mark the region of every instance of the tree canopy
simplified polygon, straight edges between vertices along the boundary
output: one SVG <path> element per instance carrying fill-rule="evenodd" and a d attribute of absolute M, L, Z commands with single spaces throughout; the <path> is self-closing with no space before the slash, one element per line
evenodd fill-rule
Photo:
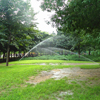
<path fill-rule="evenodd" d="M 59 29 L 57 30 L 61 30 L 65 32 L 79 30 L 85 30 L 86 32 L 87 33 L 95 35 L 98 35 L 100 24 L 100 1 L 98 0 L 69 0 L 68 2 L 65 0 L 43 0 L 45 1 L 41 4 L 41 8 L 44 10 L 50 11 L 54 10 L 55 12 L 56 13 L 52 16 L 51 20 L 55 23 L 57 28 Z M 93 32 L 94 30 L 96 33 L 96 34 Z"/>
<path fill-rule="evenodd" d="M 31 27 L 29 26 L 33 26 L 33 28 L 37 25 L 32 21 L 36 20 L 34 18 L 35 14 L 34 11 L 31 6 L 29 0 L 25 1 L 21 0 L 0 0 L 0 29 L 2 36 L 6 37 L 2 39 L 4 40 L 0 39 L 0 41 L 5 41 L 5 42 L 7 49 L 7 60 L 6 65 L 8 65 L 9 57 L 10 44 L 11 45 L 15 45 L 17 47 L 19 46 L 18 43 L 21 45 L 22 42 L 19 41 L 24 41 L 24 43 L 27 43 L 27 38 L 28 40 L 27 35 L 26 28 Z"/>
<path fill-rule="evenodd" d="M 59 33 L 59 31 L 63 32 L 61 33 L 67 36 L 67 34 L 71 34 L 70 35 L 76 43 L 76 44 L 74 49 L 78 49 L 79 54 L 80 52 L 80 50 L 89 50 L 89 53 L 91 50 L 95 50 L 100 48 L 100 0 L 43 0 L 43 3 L 41 5 L 42 10 L 45 10 L 49 12 L 55 11 L 54 15 L 52 15 L 51 20 L 53 24 L 57 27 Z M 75 36 L 77 38 L 74 40 Z"/>

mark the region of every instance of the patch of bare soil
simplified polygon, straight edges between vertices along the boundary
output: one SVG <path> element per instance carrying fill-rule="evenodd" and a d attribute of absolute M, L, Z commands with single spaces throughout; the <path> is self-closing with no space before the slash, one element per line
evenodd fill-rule
<path fill-rule="evenodd" d="M 96 85 L 100 84 L 100 68 L 98 69 L 79 69 L 78 71 L 74 71 L 68 78 L 70 79 L 69 82 L 70 84 L 70 81 L 76 80 L 77 82 L 82 81 L 86 82 L 87 86 L 88 84 L 91 85 Z M 80 83 L 79 82 L 79 84 L 80 84 Z"/>
<path fill-rule="evenodd" d="M 91 78 L 89 79 L 97 78 L 100 82 L 100 68 L 98 69 L 81 69 L 77 67 L 73 68 L 69 68 L 57 69 L 52 70 L 48 72 L 49 71 L 42 71 L 38 76 L 34 77 L 33 76 L 28 79 L 30 80 L 26 82 L 28 83 L 33 84 L 36 84 L 46 80 L 52 78 L 56 80 L 58 80 L 62 78 L 67 77 L 70 79 L 87 80 L 85 79 Z"/>
<path fill-rule="evenodd" d="M 41 74 L 37 75 L 39 76 L 33 77 L 29 77 L 29 81 L 27 81 L 27 83 L 34 84 L 36 84 L 46 80 L 51 78 L 52 74 L 51 72 L 43 71 L 42 70 Z"/>

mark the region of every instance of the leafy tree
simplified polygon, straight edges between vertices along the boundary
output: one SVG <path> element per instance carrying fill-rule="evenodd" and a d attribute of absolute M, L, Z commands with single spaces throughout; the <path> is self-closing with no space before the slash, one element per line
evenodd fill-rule
<path fill-rule="evenodd" d="M 43 0 L 45 1 L 41 4 L 41 8 L 50 12 L 53 11 L 55 11 L 55 13 L 51 18 L 52 21 L 59 31 L 61 31 L 66 34 L 71 33 L 75 36 L 73 37 L 78 37 L 79 40 L 78 42 L 77 40 L 77 45 L 80 49 L 81 46 L 84 50 L 85 49 L 89 50 L 89 55 L 90 53 L 90 51 L 94 49 L 99 49 L 100 47 L 99 45 L 100 41 L 99 34 L 100 36 L 100 1 L 98 0 L 68 0 L 66 3 L 66 0 Z M 79 39 L 80 37 L 82 40 Z M 77 34 L 76 32 L 77 30 Z M 84 49 L 83 47 L 84 45 Z"/>
<path fill-rule="evenodd" d="M 77 30 L 81 31 L 82 29 L 86 31 L 85 33 L 89 32 L 87 33 L 94 35 L 95 37 L 100 33 L 94 34 L 94 32 L 92 31 L 96 30 L 94 31 L 99 31 L 100 23 L 100 5 L 99 7 L 100 3 L 99 0 L 68 0 L 70 1 L 66 3 L 66 0 L 43 0 L 45 1 L 41 4 L 41 8 L 44 10 L 50 11 L 54 10 L 55 12 L 56 13 L 52 16 L 52 20 L 56 25 L 56 26 L 58 29 L 63 31 L 64 32 L 73 31 Z"/>
<path fill-rule="evenodd" d="M 29 4 L 28 0 L 26 2 L 22 0 L 0 0 L 0 24 L 2 27 L 0 31 L 6 36 L 5 40 L 8 42 L 6 42 L 7 48 L 7 53 L 6 66 L 8 66 L 9 56 L 10 44 L 16 44 L 16 41 L 24 38 L 25 39 L 26 37 L 26 33 L 22 30 L 26 30 L 24 29 L 31 26 L 31 25 L 35 26 L 34 22 L 33 24 L 34 18 L 34 16 L 35 14 L 32 8 L 31 7 L 30 2 Z"/>

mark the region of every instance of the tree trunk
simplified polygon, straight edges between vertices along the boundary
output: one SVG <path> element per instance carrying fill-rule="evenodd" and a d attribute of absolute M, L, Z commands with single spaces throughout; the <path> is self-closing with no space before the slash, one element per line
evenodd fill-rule
<path fill-rule="evenodd" d="M 80 59 L 80 44 L 79 42 L 78 49 L 78 53 Z"/>
<path fill-rule="evenodd" d="M 17 57 L 17 52 L 16 54 L 16 59 Z"/>
<path fill-rule="evenodd" d="M 3 60 L 4 62 L 5 53 L 3 53 Z"/>
<path fill-rule="evenodd" d="M 1 51 L 0 53 L 0 59 L 1 57 Z"/>
<path fill-rule="evenodd" d="M 12 57 L 12 51 L 11 53 L 11 59 Z"/>
<path fill-rule="evenodd" d="M 19 50 L 19 56 L 21 59 L 21 54 Z"/>
<path fill-rule="evenodd" d="M 91 50 L 89 48 L 89 55 L 91 55 Z"/>
<path fill-rule="evenodd" d="M 24 55 L 22 56 L 25 56 L 25 52 L 24 50 Z"/>
<path fill-rule="evenodd" d="M 15 50 L 14 52 L 14 60 L 15 58 Z"/>
<path fill-rule="evenodd" d="M 11 38 L 11 34 L 10 32 L 8 39 L 7 52 L 6 62 L 6 66 L 8 66 L 9 59 L 10 47 Z"/>
<path fill-rule="evenodd" d="M 8 43 L 7 52 L 6 62 L 6 66 L 8 66 L 9 59 L 9 55 L 10 51 L 9 52 L 10 48 L 9 44 Z"/>

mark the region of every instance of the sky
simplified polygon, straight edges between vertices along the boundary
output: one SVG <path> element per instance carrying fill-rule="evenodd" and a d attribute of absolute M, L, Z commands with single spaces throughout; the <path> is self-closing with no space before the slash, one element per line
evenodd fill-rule
<path fill-rule="evenodd" d="M 50 22 L 50 16 L 54 13 L 43 11 L 42 11 L 41 7 L 40 9 L 41 2 L 36 0 L 31 0 L 31 4 L 35 12 L 39 12 L 37 13 L 39 14 L 35 15 L 36 20 L 37 18 L 36 22 L 40 23 L 38 24 L 37 25 L 38 29 L 42 31 L 48 32 L 50 35 L 52 32 L 56 33 L 56 28 L 54 28 L 50 25 L 46 24 L 46 22 L 44 21 L 49 20 Z"/>

